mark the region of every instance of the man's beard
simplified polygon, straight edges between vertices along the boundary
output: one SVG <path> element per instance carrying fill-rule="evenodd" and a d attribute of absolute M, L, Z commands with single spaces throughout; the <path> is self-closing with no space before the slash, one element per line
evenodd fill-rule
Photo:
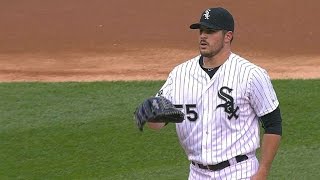
<path fill-rule="evenodd" d="M 210 58 L 216 55 L 218 52 L 214 51 L 206 52 L 200 51 L 200 54 L 204 57 Z"/>
<path fill-rule="evenodd" d="M 201 56 L 209 58 L 211 58 L 218 54 L 223 48 L 224 47 L 222 43 L 220 46 L 214 49 L 212 49 L 208 51 L 201 51 L 200 47 L 199 46 Z"/>

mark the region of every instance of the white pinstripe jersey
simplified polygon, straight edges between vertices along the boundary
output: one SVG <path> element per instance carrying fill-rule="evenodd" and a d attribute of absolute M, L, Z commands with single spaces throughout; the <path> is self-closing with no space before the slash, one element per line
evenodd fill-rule
<path fill-rule="evenodd" d="M 260 117 L 275 110 L 279 103 L 267 72 L 263 69 L 251 63 L 238 55 L 231 53 L 228 59 L 220 67 L 211 79 L 208 75 L 201 67 L 199 63 L 200 55 L 179 65 L 173 69 L 165 83 L 157 95 L 164 96 L 170 100 L 186 114 L 185 121 L 176 124 L 176 130 L 181 144 L 188 156 L 189 160 L 204 164 L 215 164 L 232 158 L 238 155 L 252 153 L 260 146 L 259 133 L 259 117 Z"/>

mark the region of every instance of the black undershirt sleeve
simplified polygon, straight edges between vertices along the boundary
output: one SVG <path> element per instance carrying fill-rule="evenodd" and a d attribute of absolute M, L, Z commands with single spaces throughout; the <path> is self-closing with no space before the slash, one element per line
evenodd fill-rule
<path fill-rule="evenodd" d="M 275 110 L 270 113 L 267 114 L 261 117 L 260 118 L 262 125 L 265 131 L 264 133 L 267 134 L 273 134 L 282 135 L 282 120 L 279 105 Z"/>

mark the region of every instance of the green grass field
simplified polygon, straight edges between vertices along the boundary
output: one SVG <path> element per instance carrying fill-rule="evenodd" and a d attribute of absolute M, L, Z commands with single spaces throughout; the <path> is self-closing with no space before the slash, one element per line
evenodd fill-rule
<path fill-rule="evenodd" d="M 170 124 L 166 129 L 156 132 L 147 128 L 143 134 L 137 130 L 132 117 L 136 106 L 144 99 L 154 94 L 162 85 L 162 81 L 155 82 L 103 82 L 81 83 L 0 83 L 0 179 L 133 179 L 162 179 L 183 180 L 188 178 L 189 164 L 176 136 L 174 125 Z M 320 166 L 320 80 L 275 80 L 273 83 L 280 101 L 283 120 L 283 136 L 280 148 L 272 168 L 270 179 L 290 179 L 305 180 L 320 179 L 320 172 L 317 170 Z"/>

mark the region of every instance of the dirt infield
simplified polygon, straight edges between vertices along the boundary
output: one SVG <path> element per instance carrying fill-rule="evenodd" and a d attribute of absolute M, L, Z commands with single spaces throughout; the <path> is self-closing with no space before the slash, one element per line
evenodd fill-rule
<path fill-rule="evenodd" d="M 233 43 L 233 51 L 245 57 L 266 69 L 272 78 L 320 78 L 320 25 L 316 22 L 320 19 L 319 2 L 314 0 L 308 1 L 289 0 L 279 1 L 273 0 L 262 2 L 244 2 L 230 0 L 213 2 L 208 0 L 199 2 L 195 0 L 190 1 L 176 0 L 151 1 L 143 0 L 132 1 L 124 0 L 111 0 L 107 1 L 95 0 L 90 1 L 80 0 L 63 1 L 59 0 L 51 1 L 29 0 L 12 0 L 0 2 L 0 81 L 4 82 L 13 81 L 89 81 L 112 80 L 154 80 L 165 79 L 172 68 L 178 64 L 197 55 L 197 32 L 187 29 L 191 23 L 198 21 L 200 13 L 208 7 L 223 6 L 230 10 L 235 17 L 236 25 L 235 39 Z"/>

